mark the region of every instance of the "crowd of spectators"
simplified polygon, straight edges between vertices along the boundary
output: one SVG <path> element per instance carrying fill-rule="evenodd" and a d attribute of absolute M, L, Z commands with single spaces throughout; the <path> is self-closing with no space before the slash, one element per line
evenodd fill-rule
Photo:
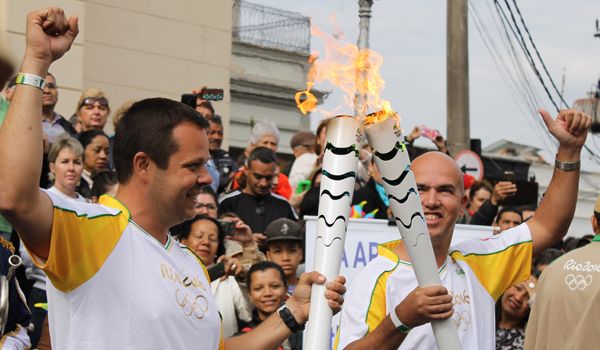
<path fill-rule="evenodd" d="M 196 199 L 196 217 L 171 228 L 170 232 L 177 240 L 200 258 L 213 278 L 211 286 L 222 317 L 224 336 L 228 337 L 249 331 L 271 315 L 294 290 L 303 267 L 304 247 L 303 216 L 317 214 L 321 164 L 323 158 L 327 121 L 321 122 L 315 133 L 307 130 L 298 131 L 291 139 L 292 161 L 282 170 L 277 154 L 280 143 L 280 133 L 276 124 L 266 121 L 257 122 L 250 131 L 248 146 L 236 161 L 222 146 L 225 126 L 211 102 L 198 99 L 196 109 L 211 124 L 207 130 L 211 160 L 207 165 L 213 180 L 212 184 L 202 187 Z M 58 100 L 58 79 L 48 72 L 43 97 L 44 162 L 40 182 L 41 187 L 70 200 L 97 203 L 100 196 L 116 194 L 118 182 L 112 159 L 112 138 L 104 132 L 111 110 L 107 94 L 97 89 L 84 90 L 70 119 L 65 118 L 54 110 Z M 565 252 L 591 243 L 593 234 L 579 239 L 570 238 L 536 257 L 530 279 L 510 287 L 497 301 L 497 349 L 521 349 L 524 343 L 525 327 L 536 292 L 536 283 L 545 267 Z M 460 223 L 490 226 L 498 234 L 522 223 L 535 214 L 535 203 L 521 208 L 503 205 L 504 200 L 518 194 L 516 185 L 510 181 L 484 182 L 464 181 L 469 200 Z M 360 204 L 364 214 L 371 212 L 376 219 L 392 219 L 388 199 L 369 147 L 360 148 L 360 165 L 352 205 Z M 31 313 L 30 339 L 33 348 L 50 343 L 41 339 L 47 326 L 46 315 L 45 275 L 33 262 L 27 251 L 21 247 L 20 251 L 25 263 L 25 275 L 22 280 Z M 0 234 L 18 247 L 18 238 L 7 221 L 0 217 Z M 302 349 L 302 336 L 298 332 L 281 344 L 280 349 Z M 13 77 L 4 89 L 0 101 L 2 105 L 9 105 L 15 85 Z M 422 135 L 417 126 L 405 139 L 410 153 L 414 155 L 413 142 Z M 440 152 L 448 153 L 444 138 L 440 135 L 431 141 Z M 127 102 L 113 116 L 114 124 L 133 102 Z"/>
<path fill-rule="evenodd" d="M 276 155 L 280 139 L 278 127 L 272 122 L 257 122 L 250 132 L 249 144 L 236 162 L 222 146 L 225 127 L 210 101 L 200 101 L 195 108 L 211 123 L 207 132 L 214 176 L 212 185 L 203 187 L 197 199 L 197 216 L 173 228 L 171 232 L 179 241 L 199 256 L 209 269 L 220 262 L 233 272 L 231 276 L 219 276 L 211 285 L 223 317 L 224 335 L 231 336 L 253 327 L 274 310 L 294 289 L 303 265 L 303 226 L 296 223 L 306 215 L 317 215 L 319 179 L 327 125 L 326 121 L 320 123 L 316 135 L 308 130 L 299 131 L 292 138 L 290 144 L 294 157 L 282 172 Z M 110 112 L 109 101 L 103 91 L 89 88 L 82 93 L 70 122 L 54 111 L 58 98 L 56 78 L 49 72 L 43 100 L 46 172 L 41 175 L 40 185 L 62 196 L 81 201 L 96 202 L 102 194 L 115 195 L 118 186 L 117 175 L 111 168 L 111 139 L 104 131 Z M 546 252 L 536 259 L 530 280 L 511 287 L 499 300 L 497 305 L 498 349 L 516 349 L 523 345 L 524 329 L 529 311 L 529 301 L 535 294 L 535 283 L 545 265 L 565 251 L 583 246 L 591 241 L 592 235 L 580 239 L 568 238 L 563 244 Z M 503 200 L 517 194 L 514 183 L 503 181 L 492 184 L 485 180 L 480 182 L 465 182 L 469 201 L 461 223 L 493 226 L 495 233 L 500 233 L 528 219 L 521 208 L 501 205 Z M 366 145 L 361 151 L 361 170 L 352 204 L 360 204 L 364 213 L 373 213 L 376 219 L 389 219 L 392 215 L 379 172 Z M 34 329 L 30 335 L 33 347 L 38 345 L 46 314 L 40 303 L 45 303 L 45 275 L 26 257 L 25 262 L 29 301 Z M 413 142 L 422 134 L 417 126 L 405 139 L 411 153 Z M 0 219 L 3 237 L 17 241 L 6 221 Z M 282 348 L 299 349 L 301 338 L 296 337 L 284 343 Z M 438 150 L 448 153 L 442 136 L 433 141 Z M 9 83 L 2 95 L 9 103 L 14 85 Z M 127 102 L 117 114 L 121 116 L 132 102 Z M 21 248 L 21 255 L 28 256 L 27 251 Z M 115 126 L 119 118 L 115 116 Z"/>

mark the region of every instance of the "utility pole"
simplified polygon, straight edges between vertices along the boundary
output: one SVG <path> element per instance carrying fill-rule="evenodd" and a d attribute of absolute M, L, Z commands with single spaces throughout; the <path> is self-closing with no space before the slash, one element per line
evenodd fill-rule
<path fill-rule="evenodd" d="M 447 0 L 447 136 L 448 148 L 451 154 L 456 154 L 462 150 L 470 149 L 470 128 L 469 105 L 469 86 L 468 63 L 468 31 L 467 0 Z"/>
<path fill-rule="evenodd" d="M 357 46 L 359 50 L 359 55 L 365 50 L 369 48 L 369 35 L 370 27 L 371 9 L 373 4 L 373 0 L 358 0 L 359 10 L 358 12 L 359 16 L 359 34 L 357 42 Z M 355 95 L 355 116 L 361 120 L 365 117 L 367 99 L 366 95 L 360 93 L 358 88 L 362 85 L 365 79 L 365 71 L 357 71 L 356 83 L 357 89 Z"/>

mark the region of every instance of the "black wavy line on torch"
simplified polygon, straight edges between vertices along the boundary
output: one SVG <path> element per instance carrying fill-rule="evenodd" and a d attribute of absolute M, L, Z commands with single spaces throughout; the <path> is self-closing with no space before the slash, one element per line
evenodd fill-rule
<path fill-rule="evenodd" d="M 327 170 L 322 170 L 322 175 L 327 177 L 335 181 L 343 180 L 347 178 L 355 178 L 356 176 L 356 172 L 352 171 L 338 175 L 329 173 Z"/>
<path fill-rule="evenodd" d="M 328 190 L 326 189 L 321 192 L 320 197 L 324 196 L 325 195 L 329 196 L 332 200 L 338 200 L 344 197 L 345 196 L 350 196 L 350 194 L 348 191 L 344 191 L 344 192 L 338 195 L 334 195 Z"/>
<path fill-rule="evenodd" d="M 331 151 L 333 154 L 338 155 L 345 155 L 349 154 L 354 153 L 356 157 L 359 157 L 359 151 L 357 150 L 355 145 L 353 144 L 347 147 L 337 147 L 332 144 L 333 143 L 327 142 L 325 149 Z"/>
<path fill-rule="evenodd" d="M 344 224 L 346 224 L 346 220 L 344 216 L 342 215 L 339 216 L 335 218 L 335 220 L 331 223 L 329 223 L 326 219 L 324 215 L 320 215 L 319 218 L 319 219 L 323 219 L 327 227 L 331 227 L 340 219 L 344 221 Z"/>
<path fill-rule="evenodd" d="M 380 159 L 384 161 L 388 161 L 394 158 L 398 152 L 400 150 L 404 148 L 404 145 L 398 141 L 397 141 L 394 146 L 391 150 L 385 153 L 381 153 L 377 151 L 375 152 L 375 156 Z"/>
<path fill-rule="evenodd" d="M 411 193 L 417 195 L 417 193 L 415 189 L 411 187 L 407 192 L 405 196 L 401 199 L 399 199 L 393 195 L 392 194 L 388 195 L 388 199 L 392 199 L 401 204 L 405 203 L 409 197 Z"/>
<path fill-rule="evenodd" d="M 395 218 L 396 221 L 401 223 L 406 229 L 410 229 L 412 227 L 412 223 L 415 217 L 417 217 L 417 216 L 421 218 L 421 220 L 425 221 L 421 213 L 419 212 L 415 212 L 411 217 L 410 222 L 407 226 L 400 218 L 396 217 Z"/>
<path fill-rule="evenodd" d="M 333 243 L 336 240 L 340 240 L 341 242 L 341 238 L 336 236 L 329 243 L 325 243 L 325 239 L 320 235 L 318 235 L 315 239 L 316 241 L 319 237 L 320 238 L 323 240 L 323 245 L 326 247 L 330 247 Z"/>
<path fill-rule="evenodd" d="M 384 177 L 382 177 L 382 180 L 391 186 L 396 186 L 400 184 L 408 174 L 410 171 L 410 165 L 411 164 L 407 165 L 405 169 L 397 179 L 391 180 L 388 179 Z"/>

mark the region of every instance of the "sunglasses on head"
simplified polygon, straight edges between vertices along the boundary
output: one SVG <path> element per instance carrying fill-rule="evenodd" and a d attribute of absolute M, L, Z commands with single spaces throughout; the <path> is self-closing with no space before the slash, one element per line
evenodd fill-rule
<path fill-rule="evenodd" d="M 108 100 L 104 97 L 85 97 L 82 101 L 79 108 L 83 107 L 84 106 L 92 106 L 96 103 L 97 103 L 104 107 L 108 108 Z"/>

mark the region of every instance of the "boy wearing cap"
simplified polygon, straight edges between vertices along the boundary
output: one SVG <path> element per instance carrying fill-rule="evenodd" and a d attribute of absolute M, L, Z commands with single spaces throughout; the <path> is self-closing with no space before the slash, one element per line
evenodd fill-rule
<path fill-rule="evenodd" d="M 267 250 L 266 255 L 268 261 L 274 262 L 281 266 L 285 274 L 287 281 L 289 294 L 293 293 L 298 283 L 297 270 L 303 256 L 303 240 L 300 226 L 295 222 L 286 218 L 280 218 L 270 223 L 265 230 Z"/>

